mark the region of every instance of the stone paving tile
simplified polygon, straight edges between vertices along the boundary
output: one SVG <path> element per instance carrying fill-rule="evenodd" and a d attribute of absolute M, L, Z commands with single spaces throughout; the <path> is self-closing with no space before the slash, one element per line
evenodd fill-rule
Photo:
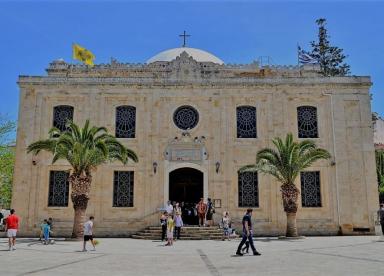
<path fill-rule="evenodd" d="M 377 242 L 380 237 L 366 236 L 364 237 L 310 237 L 300 240 L 278 240 L 274 238 L 256 238 L 254 243 L 263 256 L 254 256 L 234 257 L 239 240 L 225 241 L 177 241 L 173 247 L 165 247 L 164 243 L 153 241 L 126 239 L 101 239 L 96 252 L 80 252 L 81 243 L 72 241 L 58 241 L 53 245 L 43 245 L 34 239 L 20 239 L 16 251 L 8 252 L 6 239 L 0 239 L 0 275 L 128 275 L 197 275 L 201 276 L 236 275 L 330 275 L 383 275 L 384 263 L 384 242 Z"/>

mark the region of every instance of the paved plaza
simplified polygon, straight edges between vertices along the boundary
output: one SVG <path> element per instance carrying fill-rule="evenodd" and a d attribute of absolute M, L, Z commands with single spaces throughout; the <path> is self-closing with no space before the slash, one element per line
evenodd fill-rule
<path fill-rule="evenodd" d="M 0 251 L 1 275 L 141 275 L 248 275 L 383 275 L 384 267 L 384 242 L 378 242 L 379 236 L 362 236 L 350 237 L 309 237 L 299 240 L 279 240 L 275 238 L 256 238 L 256 246 L 263 256 L 251 256 L 237 257 L 233 256 L 239 240 L 225 241 L 177 241 L 173 247 L 165 247 L 162 242 L 156 241 L 125 239 L 99 239 L 100 243 L 97 247 L 97 251 L 81 252 L 81 243 L 73 241 L 57 241 L 52 245 L 43 245 L 35 239 L 20 239 L 16 250 L 11 252 L 7 251 L 7 239 L 0 239 Z"/>

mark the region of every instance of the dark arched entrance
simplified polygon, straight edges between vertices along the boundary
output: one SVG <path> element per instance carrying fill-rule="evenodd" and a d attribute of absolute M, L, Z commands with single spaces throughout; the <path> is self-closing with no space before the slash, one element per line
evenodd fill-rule
<path fill-rule="evenodd" d="M 194 211 L 193 209 L 198 202 L 203 196 L 203 174 L 201 171 L 191 168 L 181 168 L 171 172 L 169 175 L 169 200 L 181 203 L 184 202 L 184 205 L 182 206 L 183 212 L 183 217 L 184 223 L 189 224 L 196 224 L 198 223 L 197 219 L 194 215 Z"/>

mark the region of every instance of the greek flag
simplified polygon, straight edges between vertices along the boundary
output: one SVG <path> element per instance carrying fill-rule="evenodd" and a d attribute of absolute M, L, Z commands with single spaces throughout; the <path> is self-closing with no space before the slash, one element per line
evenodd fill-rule
<path fill-rule="evenodd" d="M 300 64 L 314 64 L 319 62 L 309 54 L 310 53 L 306 51 L 300 48 L 302 47 L 298 46 L 298 60 Z"/>

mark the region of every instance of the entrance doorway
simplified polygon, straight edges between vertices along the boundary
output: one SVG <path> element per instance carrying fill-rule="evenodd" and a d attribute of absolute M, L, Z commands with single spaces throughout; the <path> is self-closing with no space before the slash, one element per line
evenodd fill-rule
<path fill-rule="evenodd" d="M 203 173 L 197 169 L 189 168 L 181 168 L 170 172 L 169 177 L 169 200 L 172 201 L 179 202 L 180 204 L 184 203 L 182 207 L 184 223 L 191 225 L 198 224 L 198 220 L 196 215 L 195 206 L 203 196 L 203 192 L 204 182 Z"/>

